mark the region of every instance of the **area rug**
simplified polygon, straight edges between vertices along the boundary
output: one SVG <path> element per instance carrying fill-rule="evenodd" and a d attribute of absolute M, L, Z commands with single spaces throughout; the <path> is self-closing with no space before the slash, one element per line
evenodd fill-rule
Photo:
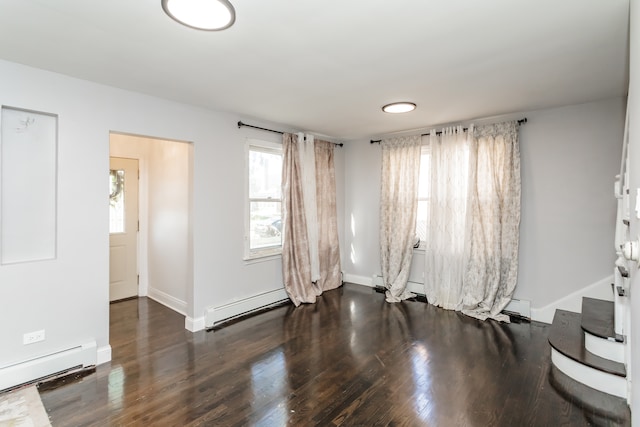
<path fill-rule="evenodd" d="M 0 394 L 0 427 L 51 427 L 48 416 L 35 386 L 29 386 L 9 392 Z"/>

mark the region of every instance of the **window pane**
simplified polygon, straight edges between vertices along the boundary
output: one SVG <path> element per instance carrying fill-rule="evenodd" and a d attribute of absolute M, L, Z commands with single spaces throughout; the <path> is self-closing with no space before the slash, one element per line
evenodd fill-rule
<path fill-rule="evenodd" d="M 418 205 L 416 227 L 416 234 L 420 239 L 422 243 L 426 241 L 427 232 L 427 228 L 429 208 L 429 200 L 422 200 L 418 201 Z"/>
<path fill-rule="evenodd" d="M 265 199 L 270 198 L 277 199 L 281 199 L 281 183 L 282 161 L 282 155 L 277 153 L 258 151 L 251 149 L 249 155 L 249 174 L 250 178 L 249 185 L 249 199 L 261 198 Z"/>
<path fill-rule="evenodd" d="M 110 233 L 121 233 L 125 231 L 124 225 L 125 223 L 124 198 L 125 170 L 110 170 Z"/>
<path fill-rule="evenodd" d="M 423 148 L 421 156 L 420 167 L 418 199 L 424 199 L 429 198 L 430 190 L 430 153 L 427 148 Z"/>
<path fill-rule="evenodd" d="M 282 231 L 281 210 L 281 202 L 250 202 L 250 249 L 256 249 L 268 247 L 280 246 L 282 241 L 281 235 Z"/>

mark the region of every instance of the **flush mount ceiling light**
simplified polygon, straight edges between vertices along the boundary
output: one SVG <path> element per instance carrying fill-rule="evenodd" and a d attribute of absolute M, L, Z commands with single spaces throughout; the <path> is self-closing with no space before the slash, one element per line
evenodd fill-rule
<path fill-rule="evenodd" d="M 228 0 L 161 0 L 162 7 L 169 16 L 176 21 L 186 26 L 196 29 L 208 31 L 216 31 L 223 30 L 230 27 L 235 21 L 235 12 L 234 8 Z"/>
<path fill-rule="evenodd" d="M 397 102 L 389 104 L 382 107 L 382 110 L 387 113 L 404 113 L 412 111 L 416 108 L 416 104 L 409 102 Z"/>

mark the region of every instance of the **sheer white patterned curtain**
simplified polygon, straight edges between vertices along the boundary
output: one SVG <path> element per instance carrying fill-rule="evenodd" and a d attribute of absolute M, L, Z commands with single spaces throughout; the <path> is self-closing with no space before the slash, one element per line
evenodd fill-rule
<path fill-rule="evenodd" d="M 388 289 L 386 293 L 386 301 L 391 302 L 397 302 L 414 296 L 406 288 L 410 270 L 415 232 L 420 159 L 421 151 L 421 140 L 420 136 L 385 139 L 381 141 L 382 153 L 382 165 L 380 215 L 380 240 L 381 266 L 384 286 Z"/>
<path fill-rule="evenodd" d="M 501 313 L 511 299 L 517 282 L 521 187 L 518 130 L 517 121 L 478 127 L 471 126 L 467 132 L 462 127 L 445 129 L 440 136 L 433 132 L 430 137 L 431 159 L 431 189 L 425 258 L 425 292 L 429 302 L 446 309 L 457 310 L 475 318 L 508 321 L 508 316 Z"/>
<path fill-rule="evenodd" d="M 462 288 L 465 266 L 466 237 L 468 220 L 467 202 L 469 190 L 469 156 L 470 140 L 467 132 L 460 126 L 443 129 L 439 136 L 435 131 L 430 132 L 429 142 L 431 153 L 431 183 L 430 202 L 425 255 L 425 292 L 429 303 L 446 309 L 461 310 Z"/>
<path fill-rule="evenodd" d="M 463 313 L 481 319 L 491 318 L 508 322 L 508 316 L 500 314 L 512 298 L 517 282 L 520 212 L 521 189 L 518 123 L 514 121 L 485 126 L 479 126 L 472 130 L 472 150 L 470 150 L 471 178 L 469 205 L 470 217 L 468 262 L 463 284 Z"/>

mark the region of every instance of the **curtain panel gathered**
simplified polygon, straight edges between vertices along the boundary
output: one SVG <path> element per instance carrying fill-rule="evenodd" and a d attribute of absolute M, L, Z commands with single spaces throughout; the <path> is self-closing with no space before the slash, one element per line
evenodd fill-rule
<path fill-rule="evenodd" d="M 384 285 L 387 289 L 385 298 L 389 302 L 397 302 L 415 296 L 406 290 L 410 271 L 415 233 L 421 146 L 421 136 L 416 136 L 387 139 L 381 141 L 382 155 L 382 163 L 380 205 L 380 247 L 382 276 Z"/>
<path fill-rule="evenodd" d="M 511 300 L 517 280 L 521 182 L 520 177 L 520 160 L 517 121 L 484 126 L 471 126 L 467 132 L 460 127 L 444 129 L 439 136 L 433 131 L 430 137 L 432 174 L 430 208 L 427 231 L 427 249 L 425 253 L 425 292 L 429 302 L 443 308 L 461 311 L 466 314 L 483 320 L 487 318 L 508 322 L 508 316 L 500 313 Z"/>
<path fill-rule="evenodd" d="M 297 137 L 301 169 L 301 174 L 306 222 L 310 261 L 311 277 L 311 282 L 316 282 L 320 276 L 319 271 L 318 236 L 318 224 L 316 194 L 316 176 L 314 140 L 314 136 L 310 135 L 305 138 L 304 133 L 298 133 Z"/>
<path fill-rule="evenodd" d="M 463 285 L 463 313 L 481 319 L 491 318 L 508 322 L 508 316 L 500 313 L 511 300 L 517 283 L 521 190 L 520 157 L 517 121 L 509 122 L 477 127 L 472 130 L 472 148 L 470 152 L 470 178 L 469 215 L 470 220 L 468 260 Z"/>
<path fill-rule="evenodd" d="M 326 141 L 315 140 L 308 135 L 305 142 L 304 134 L 296 135 L 285 133 L 283 137 L 283 234 L 282 257 L 284 288 L 296 307 L 302 303 L 314 303 L 316 299 L 323 291 L 338 288 L 341 284 L 340 256 L 337 223 L 336 194 L 334 156 L 334 145 Z"/>
<path fill-rule="evenodd" d="M 469 183 L 468 178 L 470 139 L 467 132 L 461 126 L 443 129 L 440 135 L 431 131 L 429 138 L 431 157 L 431 182 L 429 212 L 425 256 L 425 295 L 431 304 L 451 310 L 461 310 L 462 287 L 465 268 L 468 214 L 467 205 Z"/>

